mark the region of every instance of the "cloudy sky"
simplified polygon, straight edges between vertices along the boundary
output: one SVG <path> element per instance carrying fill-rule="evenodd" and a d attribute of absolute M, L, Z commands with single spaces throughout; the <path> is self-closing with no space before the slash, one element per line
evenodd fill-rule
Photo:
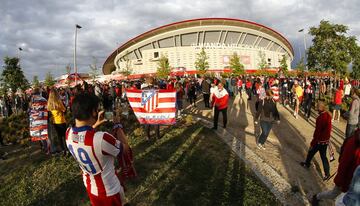
<path fill-rule="evenodd" d="M 89 70 L 89 65 L 96 59 L 98 66 L 102 65 L 109 54 L 129 39 L 148 30 L 170 23 L 194 18 L 213 17 L 223 17 L 243 19 L 253 21 L 270 27 L 284 35 L 293 45 L 297 62 L 299 51 L 304 53 L 303 35 L 297 31 L 302 28 L 307 29 L 312 26 L 316 26 L 323 19 L 336 23 L 348 25 L 350 29 L 349 33 L 360 39 L 360 0 L 354 0 L 274 0 L 270 1 L 260 0 L 178 0 L 171 1 L 159 0 L 146 0 L 142 1 L 136 0 L 72 0 L 0 0 L 0 57 L 20 55 L 22 68 L 29 81 L 37 74 L 42 80 L 47 72 L 51 71 L 54 77 L 64 73 L 66 65 L 73 65 L 73 56 L 75 23 L 84 27 L 78 31 L 77 62 L 80 72 L 85 72 Z M 311 44 L 311 37 L 306 34 L 307 46 Z M 24 48 L 20 53 L 18 47 Z"/>

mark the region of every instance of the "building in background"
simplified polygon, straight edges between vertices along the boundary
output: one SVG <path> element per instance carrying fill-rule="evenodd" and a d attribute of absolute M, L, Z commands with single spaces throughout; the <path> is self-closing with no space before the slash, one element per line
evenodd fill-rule
<path fill-rule="evenodd" d="M 238 19 L 218 18 L 205 18 L 203 19 L 195 19 L 178 22 L 170 24 L 151 30 L 136 37 L 130 40 L 118 48 L 108 57 L 103 66 L 103 74 L 118 73 L 128 68 L 132 69 L 132 74 L 152 74 L 156 72 L 158 66 L 157 62 L 161 56 L 167 56 L 170 64 L 174 71 L 182 71 L 190 74 L 196 72 L 195 63 L 198 54 L 203 47 L 209 59 L 209 71 L 216 72 L 222 72 L 229 67 L 230 56 L 236 53 L 240 56 L 240 60 L 248 72 L 256 71 L 259 68 L 260 56 L 264 56 L 269 68 L 277 69 L 280 65 L 279 61 L 286 55 L 288 67 L 291 70 L 291 62 L 294 57 L 294 52 L 292 47 L 288 40 L 279 33 L 268 27 L 252 22 Z"/>

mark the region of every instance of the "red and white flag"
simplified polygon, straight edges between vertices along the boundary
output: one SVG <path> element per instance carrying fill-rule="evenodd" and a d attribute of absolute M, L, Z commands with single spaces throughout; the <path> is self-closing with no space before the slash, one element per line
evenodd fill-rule
<path fill-rule="evenodd" d="M 140 124 L 159 124 L 164 125 L 175 124 L 176 122 L 175 114 L 176 114 L 176 90 L 160 90 L 156 89 L 146 90 L 138 90 L 130 89 L 126 91 L 126 95 L 133 110 Z"/>

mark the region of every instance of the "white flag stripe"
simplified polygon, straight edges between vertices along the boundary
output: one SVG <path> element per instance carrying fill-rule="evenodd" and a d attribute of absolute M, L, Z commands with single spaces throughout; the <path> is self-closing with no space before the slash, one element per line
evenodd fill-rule
<path fill-rule="evenodd" d="M 160 119 L 175 118 L 175 113 L 149 113 L 135 112 L 135 114 L 138 118 L 155 119 Z"/>
<path fill-rule="evenodd" d="M 35 120 L 33 121 L 31 126 L 34 127 L 35 126 L 46 125 L 48 122 L 48 120 Z"/>
<path fill-rule="evenodd" d="M 158 108 L 175 108 L 175 103 L 158 103 L 157 109 Z M 131 107 L 136 108 L 142 108 L 145 106 L 141 105 L 141 103 L 139 102 L 132 102 L 130 103 Z"/>
<path fill-rule="evenodd" d="M 160 93 L 159 91 L 158 96 L 160 98 L 175 98 L 176 96 L 176 92 L 172 92 Z M 142 98 L 142 93 L 131 92 L 127 92 L 126 95 L 127 97 L 132 98 Z"/>
<path fill-rule="evenodd" d="M 160 99 L 161 98 L 176 98 L 176 92 L 168 92 L 164 93 L 158 93 Z"/>
<path fill-rule="evenodd" d="M 37 131 L 30 131 L 30 136 L 36 137 L 42 135 L 47 135 L 47 133 L 48 135 L 47 130 L 44 130 L 40 132 L 39 130 Z"/>

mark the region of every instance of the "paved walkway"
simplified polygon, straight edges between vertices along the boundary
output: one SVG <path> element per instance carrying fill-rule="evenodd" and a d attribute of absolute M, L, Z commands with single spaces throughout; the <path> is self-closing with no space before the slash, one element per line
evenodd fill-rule
<path fill-rule="evenodd" d="M 265 145 L 266 150 L 259 150 L 256 146 L 256 139 L 255 134 L 260 134 L 260 127 L 254 125 L 253 115 L 255 111 L 255 104 L 254 100 L 247 102 L 247 95 L 243 95 L 241 99 L 239 95 L 230 100 L 228 111 L 228 125 L 226 130 L 221 129 L 222 123 L 222 119 L 221 114 L 219 120 L 219 128 L 217 132 L 239 157 L 246 161 L 269 188 L 270 188 L 283 204 L 292 205 L 307 205 L 308 201 L 314 193 L 330 188 L 334 185 L 333 178 L 326 182 L 322 181 L 323 172 L 321 160 L 318 154 L 314 157 L 313 166 L 308 170 L 303 168 L 298 164 L 305 159 L 314 130 L 316 114 L 314 110 L 308 123 L 301 115 L 297 120 L 292 115 L 293 111 L 291 108 L 278 105 L 278 109 L 280 113 L 281 123 L 274 126 Z M 330 162 L 331 174 L 336 172 L 338 164 L 338 152 L 343 141 L 346 121 L 334 122 L 331 141 L 335 152 L 336 161 Z M 213 119 L 212 110 L 204 108 L 202 100 L 198 100 L 197 107 L 187 106 L 185 111 L 202 119 L 205 124 L 211 128 Z M 326 205 L 330 205 L 327 201 Z"/>

